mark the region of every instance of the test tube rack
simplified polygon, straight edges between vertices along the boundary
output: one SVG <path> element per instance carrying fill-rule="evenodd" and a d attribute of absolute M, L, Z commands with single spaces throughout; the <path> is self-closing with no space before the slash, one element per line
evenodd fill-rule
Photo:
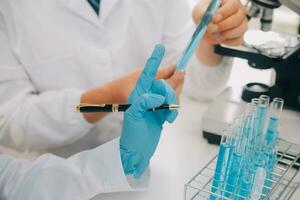
<path fill-rule="evenodd" d="M 274 169 L 273 173 L 272 180 L 268 179 L 267 180 L 272 182 L 272 185 L 264 186 L 264 188 L 269 192 L 265 192 L 265 194 L 261 194 L 261 199 L 272 200 L 274 199 L 279 200 L 285 200 L 290 199 L 300 184 L 298 174 L 300 166 L 299 159 L 300 161 L 300 145 L 293 143 L 287 141 L 279 138 L 278 145 L 277 162 Z M 186 184 L 185 183 L 184 198 L 186 200 L 197 200 L 210 199 L 210 196 L 213 195 L 218 199 L 222 199 L 226 200 L 238 198 L 239 199 L 250 199 L 231 192 L 230 198 L 221 195 L 224 191 L 223 192 L 219 190 L 218 194 L 212 192 L 212 186 L 217 157 L 216 155 L 212 160 L 208 163 Z"/>

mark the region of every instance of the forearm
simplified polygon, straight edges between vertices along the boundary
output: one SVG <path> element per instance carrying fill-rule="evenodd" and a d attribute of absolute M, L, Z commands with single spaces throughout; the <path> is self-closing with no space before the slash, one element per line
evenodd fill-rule
<path fill-rule="evenodd" d="M 105 87 L 101 87 L 85 92 L 81 97 L 81 103 L 102 104 L 109 103 L 114 103 L 116 102 L 112 102 L 112 95 L 108 87 L 104 86 Z M 83 115 L 86 121 L 87 121 L 90 123 L 94 123 L 100 120 L 108 114 L 106 113 L 84 113 Z"/>
<path fill-rule="evenodd" d="M 196 56 L 199 61 L 204 64 L 209 66 L 213 66 L 217 65 L 222 62 L 223 56 L 220 55 L 215 53 L 214 50 L 214 45 L 209 44 L 206 40 L 202 40 L 199 44 L 196 50 Z"/>
<path fill-rule="evenodd" d="M 132 81 L 127 81 L 128 77 L 130 77 L 129 75 L 115 80 L 103 86 L 98 87 L 90 90 L 84 93 L 81 97 L 81 103 L 101 104 L 105 104 L 109 103 L 111 104 L 116 103 L 120 104 L 121 103 L 126 103 L 128 95 L 131 91 L 132 86 L 135 82 L 134 80 Z M 100 120 L 108 114 L 109 113 L 84 113 L 84 118 L 90 123 L 94 123 Z M 138 74 L 140 73 L 135 73 Z"/>

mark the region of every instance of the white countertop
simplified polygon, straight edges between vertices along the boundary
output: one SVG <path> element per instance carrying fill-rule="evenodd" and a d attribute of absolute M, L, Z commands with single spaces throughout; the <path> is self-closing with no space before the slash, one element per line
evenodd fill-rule
<path fill-rule="evenodd" d="M 92 200 L 98 200 L 102 199 L 109 200 L 184 200 L 184 186 L 205 164 L 211 160 L 218 150 L 217 146 L 208 144 L 206 140 L 202 138 L 201 119 L 203 114 L 209 103 L 203 103 L 190 100 L 185 97 L 181 98 L 181 99 L 181 105 L 180 114 L 174 124 L 166 126 L 164 130 L 157 150 L 151 162 L 151 179 L 149 187 L 146 191 L 140 192 L 126 192 L 110 194 L 100 194 Z M 300 195 L 299 188 L 292 199 L 299 199 Z"/>
<path fill-rule="evenodd" d="M 174 124 L 166 126 L 164 130 L 157 150 L 151 162 L 151 178 L 149 187 L 146 191 L 140 192 L 130 192 L 111 194 L 100 195 L 93 199 L 95 200 L 102 199 L 108 200 L 112 199 L 133 200 L 155 200 L 160 199 L 177 200 L 182 200 L 184 193 L 184 184 L 188 182 L 217 152 L 218 148 L 215 146 L 210 145 L 202 138 L 201 123 L 201 117 L 207 106 L 207 104 L 195 102 L 182 97 L 180 113 Z"/>

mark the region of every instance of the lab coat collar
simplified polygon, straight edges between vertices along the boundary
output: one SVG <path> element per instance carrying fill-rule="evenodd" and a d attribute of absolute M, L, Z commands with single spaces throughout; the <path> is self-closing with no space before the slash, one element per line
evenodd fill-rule
<path fill-rule="evenodd" d="M 114 7 L 120 0 L 101 0 L 100 14 L 100 18 L 102 22 L 103 21 L 107 18 Z"/>
<path fill-rule="evenodd" d="M 102 22 L 107 18 L 114 7 L 119 0 L 101 0 L 100 11 L 100 20 L 96 13 L 93 11 L 92 7 L 88 4 L 87 0 L 58 0 L 61 2 L 67 7 L 82 17 L 95 25 L 99 26 L 100 21 L 102 21 Z"/>

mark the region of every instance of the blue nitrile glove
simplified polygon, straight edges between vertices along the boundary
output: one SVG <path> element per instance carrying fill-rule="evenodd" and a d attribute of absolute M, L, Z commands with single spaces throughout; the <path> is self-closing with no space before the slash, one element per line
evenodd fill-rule
<path fill-rule="evenodd" d="M 133 105 L 125 112 L 122 132 L 120 140 L 120 150 L 123 167 L 126 175 L 132 174 L 136 179 L 142 176 L 149 164 L 149 162 L 155 151 L 158 144 L 163 125 L 165 121 L 172 123 L 175 119 L 177 115 L 177 110 L 169 111 L 158 111 L 154 112 L 146 111 L 150 108 L 160 107 L 163 104 L 176 104 L 176 92 L 163 80 L 154 80 L 164 54 L 164 47 L 161 45 L 156 45 L 151 57 L 149 58 L 143 71 L 135 87 L 128 100 Z"/>

